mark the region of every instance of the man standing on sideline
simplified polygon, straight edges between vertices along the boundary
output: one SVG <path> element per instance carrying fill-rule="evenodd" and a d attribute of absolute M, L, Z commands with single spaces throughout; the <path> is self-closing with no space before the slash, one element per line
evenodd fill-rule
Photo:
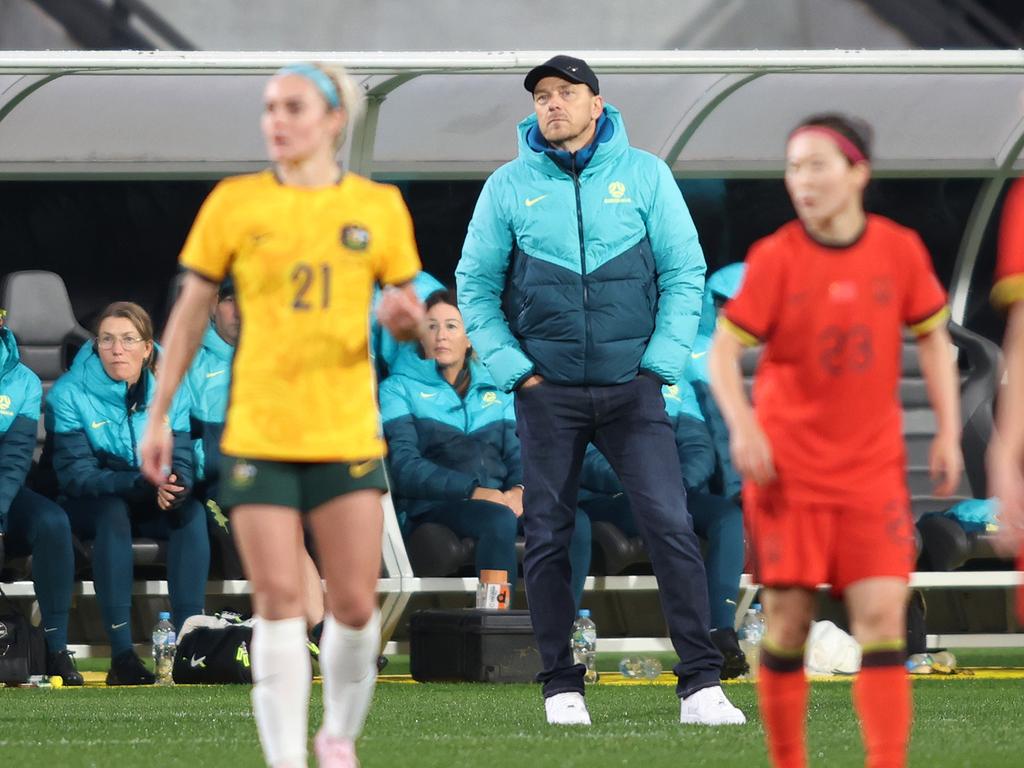
<path fill-rule="evenodd" d="M 568 645 L 574 611 L 568 550 L 576 509 L 579 474 L 587 444 L 593 441 L 615 469 L 630 500 L 659 581 L 662 606 L 680 663 L 676 667 L 682 722 L 712 725 L 745 723 L 745 715 L 728 702 L 719 684 L 721 657 L 709 637 L 709 605 L 702 559 L 686 505 L 675 441 L 662 404 L 661 385 L 675 382 L 685 367 L 700 313 L 705 263 L 692 221 L 670 169 L 658 158 L 629 146 L 620 113 L 600 97 L 598 80 L 585 61 L 560 54 L 530 71 L 523 84 L 533 96 L 534 113 L 519 124 L 519 157 L 498 169 L 487 181 L 478 200 L 456 274 L 460 306 L 472 343 L 501 389 L 516 391 L 516 412 L 524 475 L 525 581 L 533 625 L 544 668 L 540 676 L 549 724 L 591 724 L 584 698 L 583 665 L 575 665 Z"/>

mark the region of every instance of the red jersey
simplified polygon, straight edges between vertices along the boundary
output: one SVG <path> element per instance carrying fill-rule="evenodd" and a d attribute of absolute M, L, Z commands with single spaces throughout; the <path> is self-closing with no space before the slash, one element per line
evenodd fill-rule
<path fill-rule="evenodd" d="M 771 444 L 781 497 L 792 501 L 828 502 L 876 493 L 880 485 L 904 484 L 905 460 L 899 393 L 903 326 L 924 337 L 947 319 L 946 295 L 934 273 L 928 253 L 916 233 L 885 218 L 869 214 L 862 237 L 847 247 L 830 247 L 813 240 L 798 221 L 791 222 L 750 248 L 741 292 L 726 305 L 721 326 L 735 333 L 744 343 L 766 345 L 754 381 L 755 413 Z"/>
<path fill-rule="evenodd" d="M 1005 309 L 1024 298 L 1024 179 L 1019 179 L 1013 183 L 1005 202 L 1000 223 L 995 281 L 991 295 L 993 304 L 998 308 Z"/>
<path fill-rule="evenodd" d="M 1024 178 L 1014 182 L 1006 199 L 1002 213 L 999 234 L 995 280 L 991 295 L 992 301 L 997 308 L 1006 310 L 1024 298 Z M 1024 623 L 1024 584 L 1017 589 L 1017 612 L 1020 622 Z M 1017 554 L 1017 570 L 1024 570 L 1024 547 Z"/>

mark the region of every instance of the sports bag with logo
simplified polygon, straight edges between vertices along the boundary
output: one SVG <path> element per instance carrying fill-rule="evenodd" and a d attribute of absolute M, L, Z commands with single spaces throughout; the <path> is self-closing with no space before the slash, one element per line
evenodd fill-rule
<path fill-rule="evenodd" d="M 30 676 L 46 674 L 46 650 L 44 634 L 41 628 L 32 626 L 30 622 L 0 590 L 5 605 L 0 608 L 0 683 L 18 684 L 27 682 Z"/>
<path fill-rule="evenodd" d="M 213 616 L 192 616 L 185 622 L 178 643 L 173 666 L 173 678 L 176 683 L 190 684 L 247 684 L 252 682 L 249 653 L 251 644 L 253 620 L 243 621 L 235 614 L 224 613 Z"/>

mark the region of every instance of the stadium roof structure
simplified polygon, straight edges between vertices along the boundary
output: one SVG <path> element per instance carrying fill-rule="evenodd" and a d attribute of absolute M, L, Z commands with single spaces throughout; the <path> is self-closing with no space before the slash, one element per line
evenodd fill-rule
<path fill-rule="evenodd" d="M 532 110 L 521 81 L 526 71 L 547 59 L 552 52 L 439 52 L 435 53 L 41 52 L 0 52 L 0 180 L 35 178 L 215 178 L 266 166 L 257 123 L 265 77 L 287 62 L 310 60 L 345 66 L 362 84 L 369 98 L 366 116 L 353 131 L 345 159 L 351 169 L 381 179 L 482 178 L 516 154 L 515 123 Z M 962 319 L 966 290 L 958 297 L 956 285 L 969 279 L 984 230 L 1007 178 L 1024 172 L 1024 51 L 639 51 L 635 52 L 581 51 L 601 79 L 601 94 L 623 111 L 632 143 L 665 159 L 678 177 L 750 178 L 780 175 L 784 137 L 798 119 L 813 112 L 841 111 L 868 119 L 876 128 L 875 175 L 917 177 L 969 176 L 985 179 L 963 241 L 954 280 L 953 315 Z"/>

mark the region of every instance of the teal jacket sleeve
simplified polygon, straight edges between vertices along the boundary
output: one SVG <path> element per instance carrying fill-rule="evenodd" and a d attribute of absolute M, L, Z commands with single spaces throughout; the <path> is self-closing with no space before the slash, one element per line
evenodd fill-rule
<path fill-rule="evenodd" d="M 670 400 L 669 393 L 673 390 L 666 390 L 666 409 L 674 427 L 675 437 L 685 490 L 690 491 L 705 491 L 715 469 L 715 452 L 711 436 L 703 417 L 695 390 L 691 384 L 684 380 L 674 387 L 675 398 Z"/>
<path fill-rule="evenodd" d="M 177 477 L 177 484 L 189 490 L 194 486 L 196 480 L 195 471 L 196 463 L 194 446 L 192 442 L 190 416 L 191 398 L 187 389 L 183 386 L 179 390 L 172 404 L 170 418 L 173 440 L 172 463 L 172 471 Z"/>
<path fill-rule="evenodd" d="M 728 427 L 706 383 L 698 381 L 693 384 L 704 419 L 712 440 L 716 464 L 711 484 L 711 490 L 728 498 L 735 498 L 742 491 L 742 479 L 733 466 L 730 449 Z"/>
<path fill-rule="evenodd" d="M 395 494 L 401 498 L 447 501 L 462 500 L 470 496 L 477 485 L 476 478 L 466 473 L 444 467 L 424 457 L 420 449 L 416 424 L 404 387 L 393 378 L 383 381 L 380 390 L 380 401 L 383 426 L 388 449 L 388 464 Z"/>
<path fill-rule="evenodd" d="M 457 296 L 466 329 L 475 349 L 499 388 L 507 392 L 512 391 L 533 372 L 534 367 L 511 332 L 501 306 L 514 239 L 509 216 L 502 210 L 497 188 L 502 181 L 493 175 L 485 184 L 470 222 L 460 261 L 456 269 Z"/>
<path fill-rule="evenodd" d="M 675 383 L 684 369 L 696 334 L 701 311 L 706 265 L 696 230 L 679 188 L 666 164 L 659 160 L 656 167 L 657 179 L 655 193 L 646 213 L 645 222 L 657 269 L 659 297 L 654 331 L 641 361 L 640 368 L 665 383 Z"/>
<path fill-rule="evenodd" d="M 675 426 L 675 436 L 684 485 L 687 491 L 701 491 L 705 489 L 714 471 L 715 463 L 715 454 L 710 435 L 704 422 L 697 418 L 681 413 Z"/>
<path fill-rule="evenodd" d="M 17 414 L 7 430 L 0 438 L 0 534 L 6 530 L 7 515 L 14 498 L 24 484 L 26 477 L 31 465 L 36 442 L 42 392 L 38 377 L 24 377 L 25 395 Z"/>

